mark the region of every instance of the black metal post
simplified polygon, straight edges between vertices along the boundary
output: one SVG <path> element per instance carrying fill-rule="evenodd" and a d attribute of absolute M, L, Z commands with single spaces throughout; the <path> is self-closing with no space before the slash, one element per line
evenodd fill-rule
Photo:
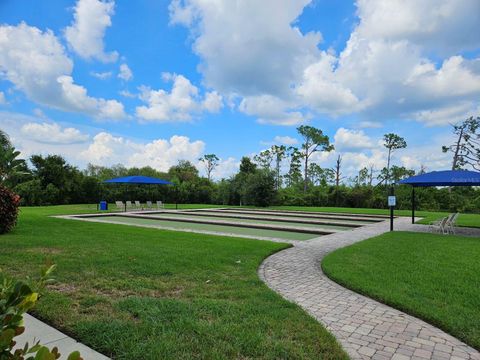
<path fill-rule="evenodd" d="M 415 201 L 415 188 L 416 187 L 412 186 L 412 224 L 414 224 L 415 220 L 415 204 L 416 206 Z"/>
<path fill-rule="evenodd" d="M 124 199 L 125 197 L 124 206 L 124 212 L 128 211 L 127 210 L 127 207 L 126 200 L 128 193 L 127 188 L 128 190 L 128 186 L 126 184 L 124 187 L 124 195 L 125 193 Z"/>
<path fill-rule="evenodd" d="M 175 188 L 175 196 L 176 210 L 178 210 L 178 189 L 174 184 Z"/>
<path fill-rule="evenodd" d="M 390 231 L 393 231 L 394 229 L 394 206 L 390 206 Z M 394 196 L 394 189 L 393 184 L 390 189 L 390 196 Z"/>
<path fill-rule="evenodd" d="M 100 185 L 97 193 L 97 211 L 101 210 L 100 209 L 100 205 L 99 202 L 101 201 L 102 193 L 101 195 L 101 190 Z"/>

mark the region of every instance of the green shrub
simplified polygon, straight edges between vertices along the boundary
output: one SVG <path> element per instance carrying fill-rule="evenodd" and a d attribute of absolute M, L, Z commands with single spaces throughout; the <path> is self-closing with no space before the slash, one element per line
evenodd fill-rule
<path fill-rule="evenodd" d="M 245 186 L 245 203 L 249 205 L 253 205 L 259 207 L 265 207 L 269 206 L 273 203 L 276 196 L 275 183 L 275 179 L 273 173 L 270 171 L 261 169 L 263 170 L 255 170 L 255 172 L 251 174 L 248 174 Z"/>
<path fill-rule="evenodd" d="M 22 334 L 25 330 L 23 319 L 23 315 L 28 311 L 34 308 L 39 298 L 39 292 L 44 288 L 46 284 L 52 281 L 50 276 L 56 265 L 52 265 L 42 269 L 40 279 L 36 281 L 15 281 L 0 271 L 0 360 L 54 360 L 59 358 L 60 354 L 57 348 L 49 349 L 38 342 L 31 347 L 27 342 L 24 347 L 15 349 L 16 342 L 14 338 Z M 67 360 L 83 360 L 77 351 L 70 354 Z"/>
<path fill-rule="evenodd" d="M 18 213 L 18 209 L 20 201 L 20 197 L 5 187 L 0 184 L 0 234 L 6 233 L 12 230 L 15 225 L 16 225 Z"/>

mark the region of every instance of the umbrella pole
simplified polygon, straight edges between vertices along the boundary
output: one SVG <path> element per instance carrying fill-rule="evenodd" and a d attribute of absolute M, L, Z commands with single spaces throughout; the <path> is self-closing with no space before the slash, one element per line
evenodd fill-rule
<path fill-rule="evenodd" d="M 414 224 L 415 220 L 415 204 L 416 206 L 415 201 L 415 188 L 416 187 L 412 186 L 412 224 Z"/>

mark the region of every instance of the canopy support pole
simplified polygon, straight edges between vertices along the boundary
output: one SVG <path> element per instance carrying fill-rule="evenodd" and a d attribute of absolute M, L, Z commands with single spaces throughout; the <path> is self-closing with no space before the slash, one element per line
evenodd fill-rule
<path fill-rule="evenodd" d="M 415 186 L 412 186 L 412 224 L 416 223 L 415 222 L 415 205 L 416 207 L 415 200 Z"/>
<path fill-rule="evenodd" d="M 390 231 L 393 231 L 394 229 L 394 206 L 390 206 Z M 393 183 L 390 188 L 390 196 L 394 196 L 395 192 L 394 193 L 394 188 Z"/>
<path fill-rule="evenodd" d="M 175 188 L 175 207 L 177 211 L 178 209 L 178 188 Z"/>

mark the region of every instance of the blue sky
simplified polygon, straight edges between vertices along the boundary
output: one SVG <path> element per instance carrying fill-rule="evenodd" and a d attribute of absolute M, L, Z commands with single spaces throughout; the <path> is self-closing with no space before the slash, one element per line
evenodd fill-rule
<path fill-rule="evenodd" d="M 338 154 L 343 155 L 345 174 L 352 175 L 364 166 L 382 167 L 386 158 L 380 142 L 383 133 L 395 132 L 405 137 L 410 147 L 395 154 L 395 163 L 418 169 L 422 164 L 431 169 L 448 167 L 450 159 L 441 152 L 441 145 L 451 141 L 450 124 L 480 113 L 480 37 L 475 35 L 480 24 L 480 3 L 476 0 L 383 1 L 379 0 L 340 1 L 320 0 L 213 1 L 201 0 L 144 1 L 56 0 L 45 2 L 21 0 L 2 0 L 0 4 L 0 127 L 8 132 L 25 157 L 35 153 L 59 153 L 82 169 L 88 163 L 107 165 L 122 163 L 127 166 L 148 165 L 164 171 L 181 159 L 196 161 L 203 153 L 215 153 L 223 160 L 215 177 L 227 176 L 235 171 L 241 156 L 255 154 L 275 143 L 294 144 L 299 140 L 295 129 L 299 124 L 308 124 L 322 129 L 336 146 L 336 152 L 316 155 L 314 161 L 325 167 L 331 166 Z"/>

